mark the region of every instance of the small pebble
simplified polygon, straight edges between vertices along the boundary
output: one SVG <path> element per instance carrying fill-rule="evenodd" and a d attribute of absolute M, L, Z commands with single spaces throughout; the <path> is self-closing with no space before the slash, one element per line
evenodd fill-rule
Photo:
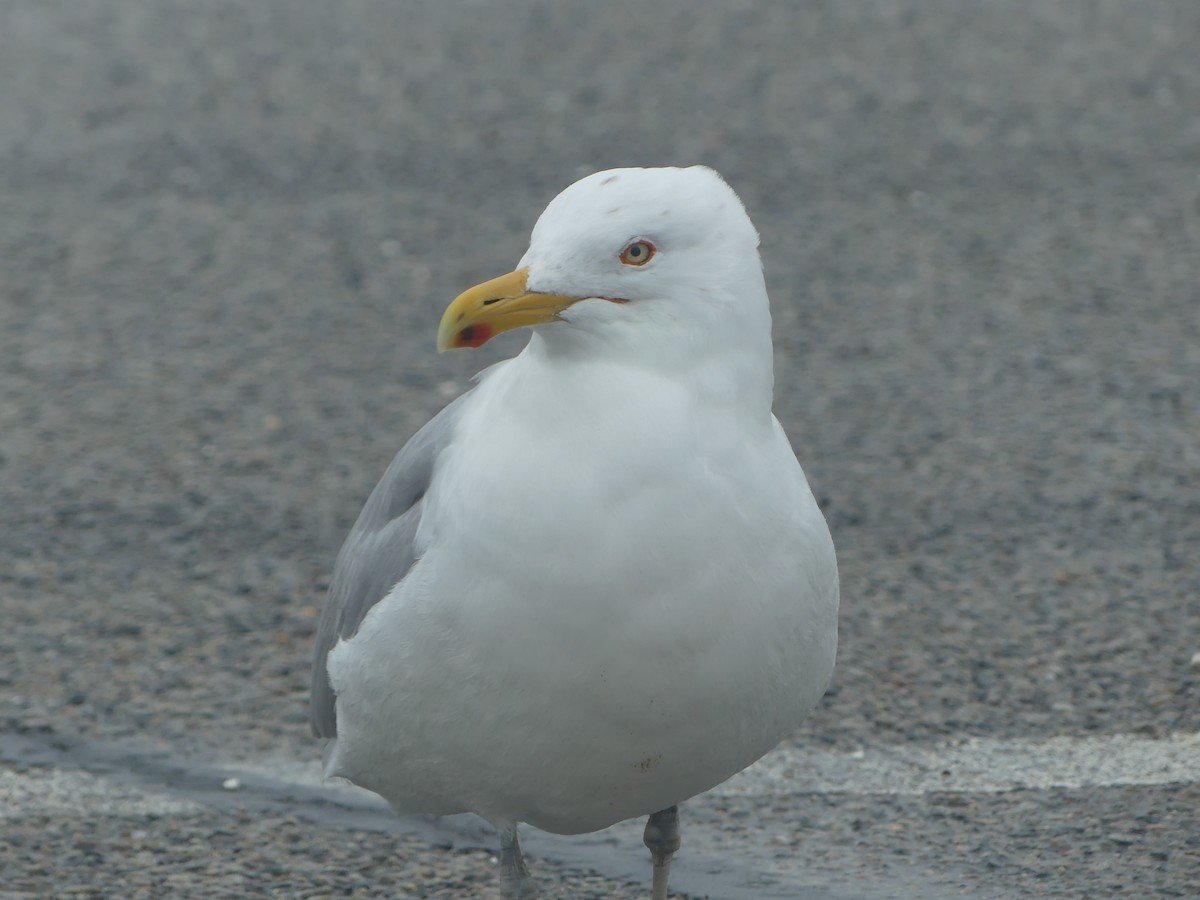
<path fill-rule="evenodd" d="M 235 777 L 231 777 L 224 780 L 222 784 L 223 789 L 230 791 L 235 791 L 240 789 L 241 785 L 239 779 Z"/>

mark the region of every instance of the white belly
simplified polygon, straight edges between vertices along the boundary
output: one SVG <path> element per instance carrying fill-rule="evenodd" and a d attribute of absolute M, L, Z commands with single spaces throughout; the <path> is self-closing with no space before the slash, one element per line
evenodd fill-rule
<path fill-rule="evenodd" d="M 836 647 L 837 574 L 829 533 L 780 430 L 754 449 L 735 439 L 680 456 L 679 448 L 663 447 L 661 461 L 642 451 L 639 471 L 620 464 L 621 441 L 613 441 L 611 467 L 582 472 L 570 464 L 572 448 L 547 440 L 533 446 L 518 413 L 509 432 L 492 430 L 486 453 L 453 452 L 440 471 L 421 526 L 429 549 L 404 582 L 370 612 L 355 636 L 331 652 L 328 670 L 337 695 L 338 733 L 326 770 L 377 792 L 402 811 L 445 814 L 467 810 L 560 833 L 593 831 L 629 817 L 655 812 L 714 786 L 759 758 L 792 730 L 819 699 L 831 675 Z M 746 469 L 756 464 L 777 472 L 782 460 L 786 476 L 761 479 Z M 604 509 L 604 516 L 578 516 L 585 509 Z"/>

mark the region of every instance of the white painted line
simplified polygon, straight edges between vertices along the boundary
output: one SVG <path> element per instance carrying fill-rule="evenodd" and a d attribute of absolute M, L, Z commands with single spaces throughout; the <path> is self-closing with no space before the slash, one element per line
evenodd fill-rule
<path fill-rule="evenodd" d="M 1001 740 L 975 738 L 934 747 L 899 746 L 843 753 L 784 746 L 714 790 L 716 794 L 749 796 L 796 793 L 830 793 L 916 795 L 941 792 L 996 793 L 1020 789 L 1079 788 L 1200 782 L 1200 735 L 1188 734 L 1157 740 L 1127 735 Z"/>
<path fill-rule="evenodd" d="M 893 746 L 845 753 L 791 746 L 780 747 L 754 765 L 706 794 L 710 797 L 731 796 L 756 797 L 811 793 L 918 795 L 933 793 L 999 793 L 1013 790 L 1200 783 L 1200 735 L 1188 734 L 1158 740 L 1128 735 L 1001 740 L 974 738 L 933 747 Z M 21 772 L 0 766 L 0 821 L 33 814 L 141 816 L 146 815 L 188 816 L 205 812 L 204 805 L 113 781 L 81 771 L 34 768 Z M 271 759 L 230 764 L 214 783 L 231 791 L 239 776 L 261 776 L 305 786 L 322 786 L 321 767 L 314 754 L 313 760 Z M 380 798 L 343 781 L 324 783 L 325 789 L 352 802 L 387 807 Z"/>
<path fill-rule="evenodd" d="M 246 761 L 228 764 L 222 768 L 234 776 L 242 776 L 243 780 L 264 778 L 299 786 L 320 788 L 329 793 L 357 804 L 376 804 L 382 809 L 389 809 L 388 804 L 378 795 L 341 778 L 325 779 L 323 775 L 323 766 L 319 758 L 320 752 L 318 747 L 310 760 L 299 760 L 288 757 L 277 757 L 261 758 L 252 762 Z"/>
<path fill-rule="evenodd" d="M 82 771 L 32 768 L 23 773 L 0 766 L 0 821 L 32 815 L 54 815 L 77 816 L 83 814 L 134 817 L 153 815 L 180 817 L 200 814 L 206 808 L 196 803 L 174 799 L 166 794 L 146 791 L 115 783 Z"/>

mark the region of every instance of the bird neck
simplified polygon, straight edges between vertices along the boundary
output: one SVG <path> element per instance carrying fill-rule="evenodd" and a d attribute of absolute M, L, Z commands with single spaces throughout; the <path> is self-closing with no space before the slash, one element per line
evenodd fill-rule
<path fill-rule="evenodd" d="M 650 308 L 635 318 L 594 327 L 560 324 L 537 327 L 522 355 L 530 364 L 547 367 L 565 373 L 580 367 L 596 369 L 615 365 L 627 371 L 643 371 L 648 377 L 674 381 L 703 404 L 728 406 L 754 418 L 769 419 L 773 396 L 773 358 L 770 315 L 764 299 L 762 309 L 749 316 L 744 308 L 735 315 L 722 315 L 722 307 L 706 306 L 685 323 L 671 321 Z"/>

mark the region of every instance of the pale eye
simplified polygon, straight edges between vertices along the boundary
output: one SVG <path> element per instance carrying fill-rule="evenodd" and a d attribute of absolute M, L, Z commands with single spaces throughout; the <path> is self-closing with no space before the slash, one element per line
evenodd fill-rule
<path fill-rule="evenodd" d="M 619 256 L 622 263 L 633 266 L 643 266 L 656 254 L 656 247 L 648 241 L 639 239 L 631 242 L 623 248 Z"/>

